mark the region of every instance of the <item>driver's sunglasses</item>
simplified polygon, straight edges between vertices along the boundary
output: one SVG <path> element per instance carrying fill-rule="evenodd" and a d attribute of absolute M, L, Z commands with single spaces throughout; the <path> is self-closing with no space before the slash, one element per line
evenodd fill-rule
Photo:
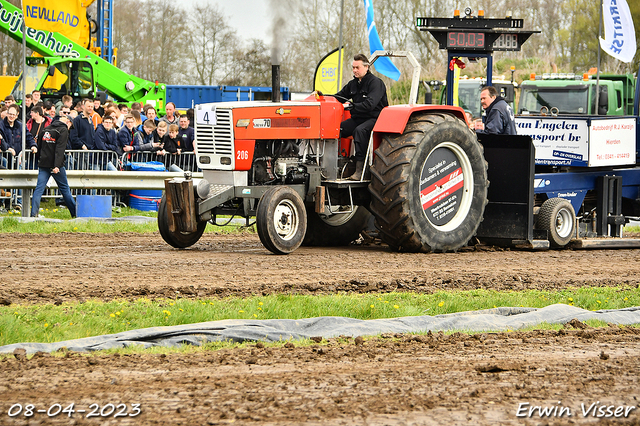
<path fill-rule="evenodd" d="M 64 115 L 70 114 L 70 110 L 60 110 L 61 115 L 62 114 L 66 114 Z"/>

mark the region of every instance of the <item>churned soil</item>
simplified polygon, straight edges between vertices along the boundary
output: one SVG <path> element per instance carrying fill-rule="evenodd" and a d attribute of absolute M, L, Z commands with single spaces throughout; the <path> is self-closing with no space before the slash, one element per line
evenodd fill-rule
<path fill-rule="evenodd" d="M 302 247 L 288 256 L 273 255 L 263 247 L 255 234 L 216 235 L 207 233 L 192 248 L 178 251 L 167 245 L 158 234 L 93 234 L 71 233 L 46 235 L 3 234 L 0 250 L 0 303 L 49 303 L 95 299 L 133 299 L 143 296 L 150 298 L 194 298 L 261 295 L 281 293 L 324 294 L 340 291 L 357 293 L 403 291 L 428 293 L 441 290 L 493 289 L 497 290 L 556 289 L 586 286 L 626 286 L 637 287 L 640 283 L 640 250 L 589 250 L 515 251 L 483 247 L 454 253 L 436 254 L 410 254 L 394 252 L 384 245 L 372 244 L 333 248 Z"/>
<path fill-rule="evenodd" d="M 640 330 L 630 327 L 612 326 L 594 329 L 574 320 L 562 330 L 473 334 L 391 335 L 323 340 L 312 346 L 265 347 L 260 343 L 244 348 L 181 354 L 90 355 L 68 352 L 63 356 L 17 354 L 0 359 L 0 425 L 70 424 L 139 425 L 215 425 L 219 424 L 312 425 L 353 425 L 640 424 Z M 640 250 L 558 251 L 534 252 L 479 248 L 444 254 L 399 254 L 377 244 L 325 249 L 304 247 L 287 256 L 274 256 L 261 246 L 257 235 L 206 235 L 188 250 L 173 250 L 156 234 L 121 234 L 3 235 L 0 250 L 0 303 L 41 304 L 95 299 L 176 298 L 203 298 L 281 293 L 320 294 L 340 291 L 357 293 L 399 291 L 427 292 L 481 288 L 502 290 L 551 289 L 586 286 L 638 287 L 640 280 Z M 75 412 L 52 415 L 73 403 Z M 32 417 L 25 416 L 27 404 L 34 404 Z M 99 417 L 86 418 L 93 410 Z"/>

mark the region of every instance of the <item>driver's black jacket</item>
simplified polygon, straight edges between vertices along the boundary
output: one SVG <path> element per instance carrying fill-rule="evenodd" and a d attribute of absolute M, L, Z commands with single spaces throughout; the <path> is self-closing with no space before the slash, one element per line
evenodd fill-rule
<path fill-rule="evenodd" d="M 368 71 L 360 81 L 356 77 L 349 82 L 335 95 L 339 97 L 352 100 L 353 108 L 351 111 L 351 117 L 355 119 L 362 119 L 377 118 L 384 107 L 388 106 L 385 83 L 382 80 Z M 345 99 L 338 99 L 343 103 Z"/>

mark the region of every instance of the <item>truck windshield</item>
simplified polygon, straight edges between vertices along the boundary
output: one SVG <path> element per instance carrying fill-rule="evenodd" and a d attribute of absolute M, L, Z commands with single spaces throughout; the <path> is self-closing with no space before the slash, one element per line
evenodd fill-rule
<path fill-rule="evenodd" d="M 587 114 L 588 96 L 587 86 L 563 87 L 552 87 L 522 86 L 522 90 L 519 103 L 518 114 L 539 113 L 542 108 L 546 107 L 550 109 L 554 107 L 558 108 L 560 114 Z"/>
<path fill-rule="evenodd" d="M 41 91 L 44 99 L 52 99 L 61 98 L 63 95 L 68 94 L 74 97 L 84 97 L 92 92 L 94 84 L 91 65 L 83 61 L 66 61 L 55 64 L 52 75 L 50 75 L 50 67 L 43 63 L 27 66 L 26 73 L 26 77 L 27 94 L 37 89 Z M 13 89 L 12 93 L 16 99 L 24 99 L 22 84 L 22 77 L 21 75 Z"/>
<path fill-rule="evenodd" d="M 27 93 L 30 93 L 37 88 L 44 75 L 46 75 L 48 71 L 48 67 L 44 64 L 40 64 L 33 66 L 26 66 L 26 86 Z M 22 73 L 13 88 L 12 93 L 15 99 L 24 99 L 23 78 Z"/>
<path fill-rule="evenodd" d="M 460 83 L 458 90 L 458 96 L 459 106 L 466 110 L 470 111 L 475 119 L 482 115 L 482 108 L 480 102 L 480 90 L 482 86 L 482 83 L 470 84 L 466 84 Z"/>

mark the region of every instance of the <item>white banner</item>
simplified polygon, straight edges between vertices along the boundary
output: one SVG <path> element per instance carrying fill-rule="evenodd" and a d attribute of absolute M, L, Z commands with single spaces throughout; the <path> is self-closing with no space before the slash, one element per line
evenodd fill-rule
<path fill-rule="evenodd" d="M 605 30 L 605 39 L 600 38 L 600 45 L 603 50 L 615 58 L 627 63 L 632 61 L 636 51 L 636 42 L 634 25 L 631 13 L 626 0 L 603 0 L 603 19 Z"/>

